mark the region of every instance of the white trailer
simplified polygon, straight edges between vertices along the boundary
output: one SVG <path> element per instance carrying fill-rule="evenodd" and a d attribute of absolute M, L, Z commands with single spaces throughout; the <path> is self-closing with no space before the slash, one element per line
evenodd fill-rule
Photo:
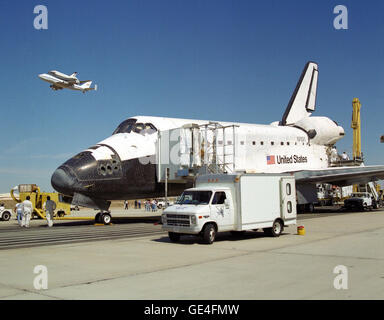
<path fill-rule="evenodd" d="M 295 180 L 293 176 L 281 174 L 219 174 L 199 176 L 196 180 L 196 187 L 185 190 L 176 204 L 166 209 L 162 215 L 162 229 L 168 232 L 171 241 L 177 242 L 182 234 L 190 234 L 201 235 L 205 242 L 210 244 L 214 241 L 217 232 L 231 231 L 233 233 L 262 228 L 268 235 L 277 237 L 281 234 L 285 226 L 296 224 L 296 195 Z"/>

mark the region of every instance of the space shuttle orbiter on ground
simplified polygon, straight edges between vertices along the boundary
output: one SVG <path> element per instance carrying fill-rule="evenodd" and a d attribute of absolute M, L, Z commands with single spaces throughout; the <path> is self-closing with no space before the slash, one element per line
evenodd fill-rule
<path fill-rule="evenodd" d="M 307 191 L 315 188 L 316 183 L 329 183 L 342 186 L 384 179 L 384 166 L 331 167 L 329 151 L 336 142 L 344 136 L 344 129 L 334 121 L 326 117 L 311 116 L 315 110 L 318 78 L 318 65 L 314 62 L 308 62 L 305 67 L 281 120 L 270 125 L 243 123 L 216 122 L 223 126 L 235 125 L 239 133 L 244 137 L 244 141 L 240 141 L 239 146 L 245 150 L 246 157 L 240 159 L 242 171 L 279 173 L 288 172 L 295 175 L 301 203 L 310 202 Z M 156 165 L 144 160 L 156 154 L 156 144 L 158 133 L 190 124 L 204 125 L 209 121 L 145 116 L 136 116 L 123 121 L 116 129 L 111 136 L 89 148 L 84 150 L 62 164 L 53 174 L 51 180 L 52 185 L 57 191 L 73 197 L 74 204 L 97 208 L 103 211 L 108 210 L 111 200 L 121 200 L 160 197 L 164 195 L 165 184 L 157 181 Z M 170 182 L 168 186 L 168 196 L 179 195 L 188 184 Z"/>

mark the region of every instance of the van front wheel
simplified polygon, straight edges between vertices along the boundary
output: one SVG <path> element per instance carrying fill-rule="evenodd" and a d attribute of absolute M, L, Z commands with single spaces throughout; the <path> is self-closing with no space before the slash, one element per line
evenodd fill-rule
<path fill-rule="evenodd" d="M 11 217 L 11 213 L 9 211 L 5 211 L 4 213 L 3 211 L 2 220 L 5 221 L 9 221 Z"/>
<path fill-rule="evenodd" d="M 216 229 L 214 225 L 209 223 L 209 224 L 206 225 L 203 232 L 203 239 L 206 244 L 211 244 L 214 242 L 216 235 Z"/>

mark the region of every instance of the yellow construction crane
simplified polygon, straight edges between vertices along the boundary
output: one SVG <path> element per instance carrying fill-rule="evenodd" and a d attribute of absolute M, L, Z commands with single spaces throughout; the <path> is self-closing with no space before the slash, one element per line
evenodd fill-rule
<path fill-rule="evenodd" d="M 353 129 L 353 159 L 357 164 L 357 161 L 362 161 L 361 142 L 361 120 L 360 116 L 361 104 L 358 98 L 354 98 L 352 104 L 353 108 L 351 128 Z M 357 185 L 353 185 L 353 192 L 359 192 L 359 189 L 364 186 L 360 186 L 356 184 Z M 374 184 L 377 193 L 380 194 L 380 185 L 376 184 Z M 383 143 L 384 141 L 384 136 L 381 137 L 382 141 Z"/>
<path fill-rule="evenodd" d="M 360 114 L 361 104 L 358 98 L 354 98 L 352 104 L 353 108 L 352 119 L 351 127 L 353 130 L 353 159 L 354 161 L 358 159 L 360 160 L 362 158 L 361 149 L 361 125 Z M 353 185 L 353 192 L 357 192 L 358 191 L 359 187 L 358 185 Z"/>
<path fill-rule="evenodd" d="M 353 158 L 354 160 L 363 158 L 362 157 L 361 150 L 361 127 L 360 114 L 361 104 L 358 98 L 354 98 L 352 103 L 353 107 L 352 120 L 351 127 L 353 130 Z"/>

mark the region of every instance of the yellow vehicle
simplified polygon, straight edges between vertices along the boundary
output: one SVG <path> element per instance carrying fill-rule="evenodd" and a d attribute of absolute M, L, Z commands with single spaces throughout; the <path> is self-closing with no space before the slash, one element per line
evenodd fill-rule
<path fill-rule="evenodd" d="M 45 213 L 43 206 L 46 201 L 48 196 L 50 196 L 50 199 L 56 203 L 56 209 L 54 213 L 54 217 L 62 217 L 71 213 L 71 209 L 70 204 L 72 199 L 61 194 L 54 192 L 41 192 L 39 187 L 34 184 L 22 184 L 18 186 L 19 197 L 18 200 L 14 194 L 16 190 L 12 189 L 10 193 L 12 198 L 18 203 L 23 202 L 29 195 L 34 209 L 32 217 L 36 216 L 44 219 L 46 218 Z"/>

